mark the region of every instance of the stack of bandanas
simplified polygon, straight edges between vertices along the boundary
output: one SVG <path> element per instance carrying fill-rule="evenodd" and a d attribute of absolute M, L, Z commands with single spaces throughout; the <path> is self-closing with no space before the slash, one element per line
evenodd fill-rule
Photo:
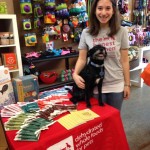
<path fill-rule="evenodd" d="M 70 69 L 66 70 L 62 70 L 60 77 L 61 75 L 61 81 L 68 81 L 72 80 L 72 75 L 74 70 L 73 69 Z"/>
<path fill-rule="evenodd" d="M 21 125 L 21 129 L 17 132 L 17 135 L 16 135 L 14 140 L 21 141 L 37 141 L 39 138 L 40 134 L 42 130 L 48 129 L 48 126 L 52 125 L 54 122 L 53 120 L 49 120 L 49 121 L 42 118 L 37 118 L 35 119 L 30 121 L 22 126 Z"/>

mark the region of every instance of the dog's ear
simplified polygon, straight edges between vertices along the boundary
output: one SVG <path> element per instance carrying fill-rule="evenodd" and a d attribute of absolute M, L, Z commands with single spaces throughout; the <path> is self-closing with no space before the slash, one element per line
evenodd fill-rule
<path fill-rule="evenodd" d="M 88 51 L 88 57 L 92 56 L 95 52 L 97 49 L 97 45 L 95 46 Z"/>

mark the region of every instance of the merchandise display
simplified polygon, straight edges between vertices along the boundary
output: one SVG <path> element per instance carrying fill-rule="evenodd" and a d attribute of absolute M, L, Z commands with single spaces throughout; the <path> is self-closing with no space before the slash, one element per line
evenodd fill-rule
<path fill-rule="evenodd" d="M 5 122 L 4 126 L 6 131 L 15 130 L 19 130 L 16 135 L 14 140 L 25 141 L 37 141 L 42 130 L 45 130 L 49 128 L 47 127 L 55 123 L 54 118 L 64 113 L 75 110 L 77 109 L 76 105 L 75 105 L 70 102 L 69 101 L 69 97 L 67 96 L 68 92 L 65 88 L 72 88 L 70 87 L 63 87 L 55 90 L 58 92 L 54 92 L 54 90 L 46 91 L 40 94 L 42 97 L 42 99 L 36 99 L 35 101 L 33 97 L 32 100 L 34 102 L 17 102 L 17 104 L 13 104 L 3 107 L 5 108 L 1 110 L 1 116 L 9 118 L 7 122 Z M 26 78 L 27 85 L 29 85 Z M 69 103 L 64 104 L 65 101 Z M 28 81 L 30 77 L 28 77 Z M 41 95 L 45 95 L 44 97 Z"/>
<path fill-rule="evenodd" d="M 24 0 L 20 0 L 21 12 L 18 16 L 23 20 L 23 29 L 20 37 L 22 38 L 24 36 L 25 43 L 21 43 L 22 45 L 22 57 L 27 58 L 27 62 L 29 60 L 31 64 L 35 66 L 39 71 L 33 74 L 38 76 L 40 82 L 39 83 L 41 91 L 41 85 L 43 88 L 43 82 L 40 78 L 40 73 L 44 71 L 48 71 L 55 72 L 60 76 L 62 72 L 58 69 L 54 70 L 54 69 L 50 70 L 45 67 L 41 68 L 38 62 L 47 62 L 55 59 L 55 57 L 63 56 L 65 63 L 65 68 L 61 68 L 64 70 L 73 69 L 72 65 L 69 66 L 70 63 L 68 59 L 68 55 L 73 55 L 69 57 L 73 64 L 72 59 L 78 55 L 77 49 L 77 45 L 79 41 L 82 31 L 86 26 L 87 28 L 88 16 L 86 12 L 86 0 L 68 1 L 44 0 L 38 1 Z M 23 62 L 24 75 L 32 73 L 27 65 Z M 64 84 L 62 83 L 68 80 L 64 79 L 59 79 L 59 84 Z M 32 7 L 33 11 L 25 11 L 27 7 Z M 71 77 L 69 76 L 69 81 L 71 81 Z M 57 58 L 57 60 L 62 59 L 63 58 Z M 50 69 L 53 68 L 53 63 Z M 53 46 L 50 44 L 53 43 Z M 44 87 L 47 87 L 48 85 Z"/>
<path fill-rule="evenodd" d="M 86 103 L 80 103 L 77 107 L 78 111 L 72 111 L 74 117 L 78 115 L 82 118 L 77 117 L 77 120 L 73 119 L 73 122 L 77 122 L 79 124 L 76 126 L 73 125 L 75 124 L 70 121 L 65 124 L 65 121 L 62 121 L 61 118 L 68 116 L 67 118 L 69 119 L 71 114 L 68 113 L 62 114 L 53 119 L 57 121 L 53 122 L 41 119 L 37 120 L 38 119 L 29 120 L 28 125 L 24 125 L 21 130 L 16 130 L 6 131 L 6 136 L 7 136 L 10 149 L 20 149 L 24 150 L 26 149 L 30 150 L 35 149 L 42 149 L 40 150 L 48 149 L 57 150 L 61 145 L 61 148 L 65 148 L 68 146 L 73 149 L 76 150 L 79 148 L 84 148 L 87 150 L 95 149 L 99 147 L 104 150 L 108 148 L 108 147 L 113 150 L 114 146 L 122 150 L 129 150 L 129 148 L 126 137 L 124 131 L 119 111 L 107 105 L 104 107 L 99 107 L 96 99 L 91 99 L 92 104 L 94 107 L 90 110 L 86 110 Z M 72 128 L 68 130 L 58 122 L 59 121 L 60 120 L 64 124 Z M 2 118 L 3 122 L 6 122 L 7 118 Z M 40 129 L 38 127 L 43 125 L 47 125 Z M 52 123 L 49 127 L 47 123 Z M 121 140 L 115 140 L 119 138 Z M 15 138 L 18 141 L 14 141 Z M 32 129 L 34 125 L 34 130 Z M 37 131 L 38 128 L 40 131 Z M 87 137 L 85 140 L 85 136 Z M 115 130 L 115 135 L 114 133 Z"/>

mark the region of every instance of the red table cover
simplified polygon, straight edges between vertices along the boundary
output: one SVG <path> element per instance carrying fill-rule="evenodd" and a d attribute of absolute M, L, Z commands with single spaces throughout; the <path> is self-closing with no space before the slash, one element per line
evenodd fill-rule
<path fill-rule="evenodd" d="M 129 150 L 129 148 L 124 130 L 120 115 L 120 113 L 117 109 L 113 108 L 110 106 L 106 105 L 103 107 L 98 106 L 98 101 L 92 97 L 91 102 L 92 106 L 91 110 L 101 116 L 99 117 L 94 119 L 84 124 L 82 124 L 70 130 L 69 131 L 57 122 L 51 126 L 50 126 L 48 130 L 42 131 L 39 140 L 34 142 L 27 141 L 14 141 L 14 138 L 16 134 L 16 131 L 8 131 L 7 130 L 6 135 L 10 149 L 11 150 L 47 150 L 45 149 L 52 150 Z M 85 102 L 80 102 L 78 106 L 78 110 L 81 110 L 86 108 L 86 106 Z M 67 138 L 72 139 L 72 145 L 71 143 Z M 6 117 L 3 121 L 4 122 L 6 121 Z M 53 148 L 53 145 L 55 145 L 55 148 Z M 64 140 L 66 138 L 67 142 Z"/>

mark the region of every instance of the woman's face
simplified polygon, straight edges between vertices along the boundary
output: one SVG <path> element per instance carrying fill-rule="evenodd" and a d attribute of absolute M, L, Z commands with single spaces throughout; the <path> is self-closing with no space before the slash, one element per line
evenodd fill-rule
<path fill-rule="evenodd" d="M 99 0 L 97 4 L 96 11 L 96 16 L 100 23 L 100 26 L 104 27 L 102 26 L 108 26 L 109 25 L 109 21 L 114 13 L 112 5 L 112 2 L 109 0 Z"/>

